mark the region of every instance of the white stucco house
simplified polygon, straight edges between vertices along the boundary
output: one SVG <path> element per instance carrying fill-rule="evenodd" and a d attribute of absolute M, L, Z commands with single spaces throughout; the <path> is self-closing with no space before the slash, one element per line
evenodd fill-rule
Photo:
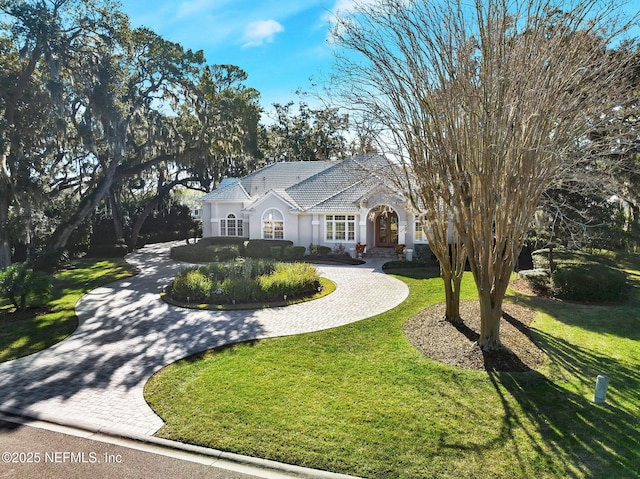
<path fill-rule="evenodd" d="M 390 167 L 386 159 L 377 155 L 360 155 L 343 161 L 274 163 L 242 178 L 226 179 L 217 188 L 200 199 L 202 205 L 203 237 L 241 237 L 249 239 L 283 239 L 292 241 L 296 246 L 322 245 L 334 248 L 340 244 L 346 251 L 353 250 L 357 241 L 369 248 L 390 248 L 403 243 L 407 248 L 426 243 L 421 227 L 403 194 L 395 188 L 387 178 Z"/>

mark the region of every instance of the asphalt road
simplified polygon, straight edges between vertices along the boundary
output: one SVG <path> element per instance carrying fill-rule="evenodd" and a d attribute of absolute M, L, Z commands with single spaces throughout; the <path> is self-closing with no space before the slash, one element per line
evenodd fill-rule
<path fill-rule="evenodd" d="M 45 425 L 35 421 L 29 425 L 0 420 L 0 478 L 33 479 L 49 478 L 84 479 L 135 479 L 139 478 L 170 479 L 244 479 L 293 477 L 267 471 L 255 471 L 258 475 L 242 472 L 252 469 L 242 465 L 221 463 L 213 458 L 118 438 L 106 437 L 96 440 L 85 437 L 88 433 L 59 426 Z"/>

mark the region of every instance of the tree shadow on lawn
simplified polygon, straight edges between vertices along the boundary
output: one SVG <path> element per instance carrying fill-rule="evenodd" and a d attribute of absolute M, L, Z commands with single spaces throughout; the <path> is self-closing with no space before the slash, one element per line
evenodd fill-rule
<path fill-rule="evenodd" d="M 588 331 L 621 337 L 633 340 L 640 340 L 640 281 L 635 282 L 628 287 L 626 296 L 621 302 L 613 304 L 590 304 L 552 299 L 536 296 L 531 296 L 517 292 L 508 298 L 514 302 L 528 308 L 548 314 L 561 323 L 568 326 L 581 328 Z"/>
<path fill-rule="evenodd" d="M 634 365 L 613 359 L 539 331 L 537 341 L 545 351 L 552 362 L 551 368 L 563 372 L 554 376 L 573 376 L 586 387 L 590 397 L 572 391 L 566 387 L 562 387 L 538 372 L 518 373 L 489 372 L 489 376 L 500 397 L 506 414 L 503 425 L 502 436 L 515 438 L 515 429 L 524 430 L 541 458 L 550 455 L 549 462 L 559 462 L 563 465 L 562 477 L 619 478 L 623 477 L 634 478 L 640 477 L 640 416 L 640 378 Z M 597 373 L 607 373 L 610 382 L 606 405 L 597 405 L 591 401 Z M 538 433 L 528 430 L 529 426 L 522 421 L 523 412 Z M 516 456 L 524 463 L 519 451 L 517 441 L 512 441 Z M 513 410 L 512 400 L 517 402 L 522 412 Z"/>
<path fill-rule="evenodd" d="M 45 315 L 57 313 L 56 309 L 33 308 L 26 311 L 20 311 L 6 314 L 0 313 L 0 358 L 0 364 L 5 361 L 30 354 L 51 346 L 65 339 L 76 329 L 78 323 L 75 317 L 71 317 L 63 322 L 50 320 Z"/>
<path fill-rule="evenodd" d="M 640 343 L 635 344 L 640 338 L 640 279 L 635 273 L 629 276 L 630 282 L 626 296 L 621 303 L 606 305 L 583 304 L 525 295 L 518 293 L 512 298 L 516 303 L 547 314 L 559 323 L 546 331 L 532 325 L 532 338 L 547 356 L 546 376 L 536 371 L 521 373 L 489 372 L 491 380 L 502 401 L 505 412 L 504 433 L 511 436 L 516 428 L 526 431 L 526 426 L 511 405 L 514 399 L 539 434 L 527 433 L 541 454 L 553 454 L 549 461 L 561 461 L 565 477 L 640 478 L 640 376 L 638 372 Z M 606 405 L 596 405 L 593 401 L 596 378 L 601 373 L 609 378 Z"/>

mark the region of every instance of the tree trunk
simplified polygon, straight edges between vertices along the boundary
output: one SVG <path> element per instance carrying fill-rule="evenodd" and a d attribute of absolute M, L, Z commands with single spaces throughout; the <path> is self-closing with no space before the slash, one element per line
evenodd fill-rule
<path fill-rule="evenodd" d="M 111 213 L 114 227 L 116 241 L 124 238 L 124 230 L 122 217 L 120 203 L 117 199 L 115 192 L 111 191 L 109 194 L 109 201 L 111 209 Z"/>
<path fill-rule="evenodd" d="M 7 160 L 9 153 L 9 147 L 7 144 L 0 158 L 0 270 L 8 267 L 11 263 L 11 255 L 9 231 L 9 213 L 10 205 L 11 183 L 7 164 Z"/>
<path fill-rule="evenodd" d="M 100 201 L 105 197 L 112 185 L 118 161 L 113 160 L 103 178 L 94 190 L 83 198 L 75 213 L 67 220 L 58 225 L 50 239 L 46 248 L 45 252 L 34 261 L 34 269 L 48 269 L 52 264 L 58 260 L 63 251 L 70 236 L 73 232 L 95 209 Z"/>
<path fill-rule="evenodd" d="M 512 268 L 511 262 L 506 262 L 493 280 L 488 277 L 477 278 L 476 282 L 478 290 L 481 318 L 481 327 L 480 336 L 478 343 L 484 351 L 489 351 L 502 348 L 500 340 L 500 323 L 502 315 L 502 303 L 508 286 Z"/>
<path fill-rule="evenodd" d="M 493 294 L 488 289 L 479 292 L 479 298 L 481 319 L 480 336 L 478 340 L 479 346 L 486 351 L 496 350 L 502 347 L 500 340 L 500 324 L 502 313 L 502 301 Z"/>
<path fill-rule="evenodd" d="M 159 203 L 159 198 L 160 197 L 156 196 L 146 204 L 144 209 L 137 218 L 132 228 L 130 237 L 128 243 L 129 251 L 132 251 L 136 249 L 138 237 L 141 229 L 148 216 L 156 209 Z"/>
<path fill-rule="evenodd" d="M 460 314 L 460 291 L 461 277 L 457 277 L 448 273 L 446 270 L 441 267 L 441 276 L 443 280 L 445 291 L 445 319 L 450 322 L 454 323 L 458 323 L 462 321 Z"/>
<path fill-rule="evenodd" d="M 195 180 L 197 178 L 192 177 L 175 180 L 168 183 L 164 183 L 164 176 L 161 176 L 157 189 L 157 193 L 145 206 L 143 210 L 136 220 L 133 226 L 128 243 L 129 250 L 132 251 L 136 248 L 139 234 L 144 223 L 148 217 L 162 202 L 174 187 L 181 184 L 184 185 L 191 181 Z"/>
<path fill-rule="evenodd" d="M 9 212 L 9 194 L 6 186 L 0 179 L 0 270 L 4 269 L 11 264 L 11 253 L 8 228 Z"/>

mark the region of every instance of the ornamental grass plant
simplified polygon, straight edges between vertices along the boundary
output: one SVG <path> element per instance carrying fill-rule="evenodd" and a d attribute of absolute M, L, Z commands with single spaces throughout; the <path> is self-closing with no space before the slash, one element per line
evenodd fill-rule
<path fill-rule="evenodd" d="M 217 304 L 232 303 L 252 303 L 256 301 L 266 301 L 317 293 L 321 287 L 320 276 L 316 268 L 308 263 L 279 263 L 272 260 L 259 258 L 247 258 L 221 263 L 216 263 L 185 269 L 176 276 L 166 292 L 171 298 L 180 302 Z"/>

